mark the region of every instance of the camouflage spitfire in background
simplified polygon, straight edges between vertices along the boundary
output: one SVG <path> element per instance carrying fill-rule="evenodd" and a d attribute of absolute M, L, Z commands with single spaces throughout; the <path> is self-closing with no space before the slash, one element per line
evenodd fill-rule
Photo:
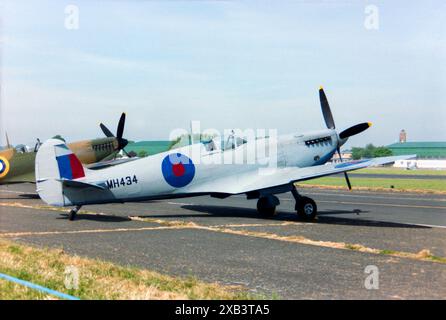
<path fill-rule="evenodd" d="M 117 154 L 121 150 L 128 144 L 128 141 L 122 137 L 125 123 L 125 114 L 123 113 L 118 124 L 117 135 L 115 136 L 101 123 L 102 130 L 106 133 L 107 137 L 98 139 L 80 141 L 71 143 L 67 145 L 84 165 L 94 164 L 101 161 L 105 161 L 113 159 Z M 27 152 L 23 147 L 20 151 L 10 146 L 7 136 L 7 149 L 0 151 L 0 185 L 7 184 L 31 182 L 35 182 L 35 162 L 36 152 L 38 148 L 38 143 L 33 151 Z"/>

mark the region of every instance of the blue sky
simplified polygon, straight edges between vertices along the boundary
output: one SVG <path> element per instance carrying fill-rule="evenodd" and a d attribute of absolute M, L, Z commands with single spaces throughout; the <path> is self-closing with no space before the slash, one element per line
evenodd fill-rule
<path fill-rule="evenodd" d="M 114 131 L 121 112 L 127 111 L 126 137 L 133 140 L 152 139 L 166 139 L 174 128 L 189 128 L 189 120 L 201 120 L 202 128 L 255 128 L 278 129 L 279 133 L 300 132 L 324 128 L 317 92 L 319 85 L 324 85 L 337 126 L 341 130 L 359 122 L 370 121 L 375 125 L 366 132 L 351 139 L 349 145 L 360 146 L 370 142 L 381 145 L 394 142 L 403 127 L 408 133 L 408 140 L 446 140 L 446 99 L 444 93 L 446 82 L 446 5 L 444 1 L 215 1 L 41 1 L 32 5 L 24 1 L 7 1 L 0 4 L 1 20 L 0 42 L 1 50 L 1 142 L 6 129 L 13 143 L 32 143 L 36 137 L 44 139 L 60 133 L 70 141 L 103 136 L 97 124 L 102 121 Z M 64 25 L 65 7 L 70 3 L 79 7 L 79 30 L 67 30 Z M 364 27 L 365 7 L 371 3 L 379 8 L 379 30 L 368 30 Z"/>

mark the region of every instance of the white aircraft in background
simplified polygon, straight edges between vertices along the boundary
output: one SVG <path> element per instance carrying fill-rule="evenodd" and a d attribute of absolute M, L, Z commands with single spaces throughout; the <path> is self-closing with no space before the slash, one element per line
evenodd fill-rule
<path fill-rule="evenodd" d="M 76 206 L 70 211 L 69 219 L 73 220 L 82 205 L 131 202 L 207 195 L 218 198 L 223 198 L 233 195 L 245 194 L 248 199 L 257 199 L 257 211 L 264 216 L 273 216 L 276 211 L 276 206 L 280 204 L 276 194 L 291 192 L 296 201 L 295 209 L 300 217 L 307 220 L 314 219 L 317 213 L 316 203 L 310 198 L 300 195 L 295 186 L 296 182 L 344 172 L 349 189 L 352 188 L 346 172 L 376 165 L 381 165 L 415 157 L 415 155 L 385 157 L 346 162 L 335 164 L 326 164 L 336 151 L 340 154 L 340 148 L 350 136 L 356 135 L 370 127 L 371 123 L 360 123 L 337 134 L 332 114 L 322 86 L 319 91 L 321 106 L 327 129 L 313 132 L 282 135 L 273 141 L 269 137 L 248 141 L 241 139 L 232 139 L 236 142 L 229 148 L 218 148 L 215 141 L 195 144 L 99 170 L 90 170 L 84 167 L 63 141 L 56 139 L 47 140 L 40 148 L 35 159 L 37 191 L 43 201 L 52 206 Z M 277 151 L 277 167 L 268 174 L 260 174 L 259 170 L 265 167 L 265 155 L 261 156 L 255 155 L 257 161 L 253 164 L 227 164 L 221 163 L 222 156 L 246 157 L 246 151 L 271 148 L 272 145 Z"/>

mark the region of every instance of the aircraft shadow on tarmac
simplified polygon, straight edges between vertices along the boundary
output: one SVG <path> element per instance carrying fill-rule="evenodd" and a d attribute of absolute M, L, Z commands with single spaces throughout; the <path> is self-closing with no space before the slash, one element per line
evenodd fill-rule
<path fill-rule="evenodd" d="M 32 199 L 39 199 L 41 198 L 37 195 L 39 194 L 21 194 L 16 197 L 0 197 L 0 200 L 15 200 Z"/>
<path fill-rule="evenodd" d="M 29 199 L 40 199 L 39 195 L 37 194 L 20 194 L 19 197 Z"/>
<path fill-rule="evenodd" d="M 132 220 L 129 217 L 111 215 L 97 214 L 83 214 L 81 213 L 76 216 L 76 221 L 79 220 L 91 221 L 104 222 L 114 222 L 112 223 L 121 222 L 127 222 Z M 69 220 L 68 219 L 68 213 L 62 213 L 57 219 Z"/>
<path fill-rule="evenodd" d="M 357 226 L 382 227 L 393 228 L 406 228 L 431 229 L 427 226 L 424 226 L 391 222 L 362 219 L 354 219 L 362 213 L 369 213 L 369 211 L 364 211 L 360 209 L 352 210 L 327 210 L 319 211 L 317 223 L 322 224 L 333 224 Z M 183 205 L 181 208 L 192 211 L 203 213 L 204 214 L 185 214 L 153 215 L 141 216 L 139 217 L 158 218 L 163 218 L 212 217 L 224 217 L 245 218 L 260 219 L 256 209 L 248 208 L 223 206 L 201 205 Z M 125 222 L 132 220 L 127 217 L 111 215 L 105 215 L 79 214 L 76 220 L 86 220 L 102 222 Z M 301 221 L 295 213 L 285 212 L 279 211 L 278 214 L 271 218 L 263 218 L 276 221 Z M 37 194 L 26 193 L 21 194 L 17 197 L 4 198 L 0 198 L 0 200 L 35 199 L 41 199 Z M 353 218 L 336 217 L 337 214 L 351 214 Z M 58 219 L 68 219 L 68 213 L 62 213 Z M 153 201 L 145 201 L 145 203 L 149 203 Z"/>
<path fill-rule="evenodd" d="M 363 211 L 359 209 L 355 209 L 350 211 L 346 210 L 325 210 L 318 213 L 317 224 L 326 224 L 376 227 L 399 228 L 416 228 L 425 229 L 431 227 L 391 222 L 361 219 L 356 219 L 354 218 L 362 213 L 368 213 L 368 211 Z M 246 218 L 259 219 L 259 216 L 256 210 L 251 208 L 232 207 L 224 206 L 200 205 L 183 205 L 181 208 L 203 214 L 169 214 L 140 216 L 142 217 L 159 218 L 178 218 L 217 217 L 223 217 Z M 276 221 L 301 221 L 295 213 L 279 211 L 277 215 L 271 218 L 264 218 L 266 219 Z M 352 218 L 336 217 L 337 214 L 352 214 Z"/>

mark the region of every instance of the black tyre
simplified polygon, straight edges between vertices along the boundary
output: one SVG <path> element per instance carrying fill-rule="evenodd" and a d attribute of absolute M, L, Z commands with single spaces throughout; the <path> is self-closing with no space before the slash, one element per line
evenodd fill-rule
<path fill-rule="evenodd" d="M 300 218 L 308 221 L 313 220 L 314 220 L 317 214 L 317 206 L 314 200 L 308 197 L 301 197 L 299 201 L 296 205 L 296 209 L 297 213 Z"/>
<path fill-rule="evenodd" d="M 259 199 L 257 203 L 257 210 L 260 215 L 264 217 L 273 217 L 276 213 L 276 207 L 275 205 L 271 205 L 271 203 L 269 199 L 265 197 L 263 197 Z"/>
<path fill-rule="evenodd" d="M 76 215 L 76 211 L 74 210 L 70 210 L 68 217 L 70 221 L 73 221 L 75 219 Z"/>

